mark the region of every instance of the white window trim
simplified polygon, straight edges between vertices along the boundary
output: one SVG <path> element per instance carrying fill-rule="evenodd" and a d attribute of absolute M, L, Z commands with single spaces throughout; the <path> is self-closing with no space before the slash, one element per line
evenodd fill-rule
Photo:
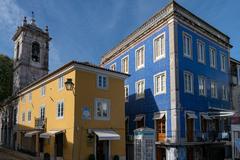
<path fill-rule="evenodd" d="M 137 71 L 145 67 L 145 45 L 143 45 L 139 47 L 135 50 L 135 70 Z M 137 66 L 137 51 L 143 49 L 143 64 L 139 66 Z"/>
<path fill-rule="evenodd" d="M 26 95 L 23 95 L 21 98 L 22 103 L 25 104 L 26 102 Z"/>
<path fill-rule="evenodd" d="M 163 110 L 164 111 L 160 111 L 157 113 L 163 114 L 161 113 L 165 114 L 165 120 L 166 118 L 165 125 L 165 133 L 166 131 L 165 136 L 165 142 L 167 139 L 168 128 L 167 124 L 168 126 L 167 120 L 168 122 L 167 117 L 167 111 Z M 157 119 L 155 120 L 154 121 L 155 133 L 157 133 L 157 124 L 156 123 Z"/>
<path fill-rule="evenodd" d="M 154 90 L 154 96 L 161 95 L 162 94 L 166 94 L 167 86 L 167 78 L 166 71 L 162 71 L 164 72 L 160 72 L 156 74 L 153 76 Z M 163 91 L 159 91 L 157 94 L 156 87 L 156 79 L 154 79 L 158 76 L 163 75 L 164 73 L 165 77 L 165 90 Z"/>
<path fill-rule="evenodd" d="M 194 76 L 192 72 L 188 71 L 184 71 L 183 79 L 184 81 L 184 93 L 194 94 Z M 190 74 L 192 78 L 192 81 L 191 86 L 192 90 L 191 91 L 187 91 L 185 88 L 185 74 Z"/>
<path fill-rule="evenodd" d="M 65 110 L 65 105 L 64 100 L 59 100 L 58 102 L 57 100 L 56 111 L 56 119 L 59 120 L 64 119 L 64 116 L 65 112 L 64 114 Z M 59 103 L 63 103 L 63 116 L 58 116 L 58 105 Z"/>
<path fill-rule="evenodd" d="M 211 98 L 217 99 L 218 97 L 218 85 L 216 81 L 212 80 L 211 80 L 210 84 Z M 216 85 L 216 96 L 213 96 L 212 92 L 212 88 L 211 87 L 213 81 Z"/>
<path fill-rule="evenodd" d="M 160 34 L 153 39 L 153 61 L 154 63 L 166 57 L 166 38 L 165 34 L 166 36 L 165 32 L 164 32 Z M 155 56 L 156 52 L 155 54 L 155 43 L 154 43 L 156 39 L 157 39 L 162 36 L 163 36 L 164 36 L 164 42 L 165 40 L 164 48 L 165 46 L 163 55 L 161 55 L 158 57 Z"/>
<path fill-rule="evenodd" d="M 210 67 L 214 69 L 217 69 L 217 52 L 216 48 L 210 46 L 209 48 L 209 52 L 210 60 L 209 58 L 210 62 Z M 214 53 L 215 57 L 214 55 L 215 59 L 215 66 L 212 65 L 212 59 L 211 54 L 211 50 L 212 50 L 216 51 Z"/>
<path fill-rule="evenodd" d="M 39 110 L 39 118 L 41 118 L 41 109 L 44 108 L 44 118 L 46 118 L 46 109 L 45 105 L 40 105 Z"/>
<path fill-rule="evenodd" d="M 228 101 L 229 97 L 229 91 L 227 86 L 226 85 L 222 85 L 222 96 L 222 100 L 227 101 Z M 223 95 L 224 95 L 223 88 L 225 88 L 226 94 L 226 99 Z"/>
<path fill-rule="evenodd" d="M 208 113 L 206 112 L 199 112 L 199 118 L 198 116 L 199 120 L 200 126 L 199 124 L 200 128 L 200 132 L 203 133 L 205 132 L 202 132 L 201 128 L 202 130 L 202 125 L 201 118 L 202 120 L 202 115 L 208 115 Z M 211 121 L 206 119 L 207 123 L 207 128 L 205 133 L 208 133 L 209 131 L 209 121 Z"/>
<path fill-rule="evenodd" d="M 183 56 L 192 60 L 193 60 L 193 47 L 192 36 L 189 34 L 185 32 L 183 32 L 182 35 L 183 41 L 182 39 L 183 45 Z M 184 36 L 186 36 L 190 37 L 190 45 L 191 43 L 190 52 L 190 56 L 185 53 L 184 52 L 184 46 L 185 48 L 184 43 Z"/>
<path fill-rule="evenodd" d="M 185 112 L 185 117 L 184 115 L 185 119 L 185 141 L 187 141 L 187 133 L 188 135 L 187 130 L 187 113 L 194 113 L 196 115 L 194 111 L 190 111 L 188 110 L 186 111 Z M 196 125 L 195 127 L 195 121 L 197 120 L 193 119 L 193 141 L 194 141 L 196 136 L 195 136 L 194 132 L 195 134 L 196 127 L 195 129 Z"/>
<path fill-rule="evenodd" d="M 145 79 L 141 79 L 135 82 L 135 89 L 136 99 L 141 99 L 145 97 Z M 140 82 L 142 82 L 142 80 L 144 85 L 143 86 L 143 94 L 140 96 L 138 96 L 137 89 L 137 84 Z"/>
<path fill-rule="evenodd" d="M 117 63 L 114 63 L 110 65 L 110 70 L 116 71 L 115 70 L 116 70 L 117 65 L 115 64 Z M 115 69 L 113 70 L 112 67 L 114 66 L 116 67 L 114 67 Z"/>
<path fill-rule="evenodd" d="M 96 79 L 97 84 L 97 88 L 100 89 L 104 89 L 104 90 L 108 89 L 109 83 L 109 77 L 107 75 L 101 74 L 97 74 L 97 81 Z M 99 86 L 99 76 L 105 77 L 106 79 L 106 87 L 103 87 Z M 103 82 L 103 81 L 102 80 L 102 82 Z"/>
<path fill-rule="evenodd" d="M 128 102 L 129 100 L 129 85 L 125 85 L 124 88 L 124 92 L 125 102 Z M 126 98 L 125 88 L 128 88 L 128 96 Z"/>
<path fill-rule="evenodd" d="M 29 124 L 32 120 L 32 110 L 28 110 L 27 114 L 27 120 Z M 29 112 L 31 112 L 31 120 L 28 119 L 29 117 Z"/>
<path fill-rule="evenodd" d="M 129 72 L 129 55 L 124 56 L 121 60 L 121 72 L 126 73 L 128 74 Z M 128 60 L 128 65 L 127 63 L 128 69 L 128 71 L 126 72 L 123 71 L 123 61 L 126 57 Z"/>
<path fill-rule="evenodd" d="M 207 90 L 206 83 L 207 78 L 205 76 L 201 75 L 199 76 L 198 77 L 198 86 L 199 96 L 205 96 L 206 98 L 207 94 Z M 201 94 L 199 88 L 200 80 L 201 78 L 204 79 L 205 83 L 204 90 L 204 94 Z"/>
<path fill-rule="evenodd" d="M 46 85 L 41 86 L 41 89 L 40 88 L 41 96 L 45 96 L 46 95 Z M 43 92 L 43 89 L 44 89 L 44 92 Z M 43 94 L 43 93 L 45 93 Z"/>
<path fill-rule="evenodd" d="M 198 62 L 202 64 L 206 64 L 206 51 L 205 42 L 203 42 L 203 41 L 198 39 L 197 42 L 197 56 Z M 203 57 L 204 57 L 203 61 L 199 59 L 201 58 L 200 57 L 199 48 L 198 48 L 200 43 L 204 46 Z"/>
<path fill-rule="evenodd" d="M 58 79 L 58 91 L 62 91 L 64 88 L 64 76 L 60 76 Z M 60 81 L 61 77 L 63 81 L 63 84 L 60 88 Z"/>
<path fill-rule="evenodd" d="M 226 65 L 227 61 L 227 57 L 222 53 L 220 55 L 220 59 L 221 63 L 220 61 L 221 67 L 221 71 L 226 73 L 227 69 L 226 70 L 227 66 L 227 63 Z M 222 63 L 223 58 L 225 58 L 225 64 Z M 223 70 L 223 66 L 224 64 L 224 68 Z"/>
<path fill-rule="evenodd" d="M 23 125 L 26 121 L 26 112 L 24 111 L 23 110 L 21 118 L 22 123 Z M 23 113 L 24 115 L 24 121 L 23 118 Z"/>
<path fill-rule="evenodd" d="M 94 119 L 97 120 L 109 121 L 111 118 L 111 114 L 110 116 L 111 112 L 111 108 L 110 110 L 111 106 L 111 101 L 109 99 L 101 98 L 95 98 L 94 103 Z M 103 102 L 103 101 L 107 102 L 108 106 L 108 116 L 106 117 L 101 117 L 97 116 L 96 112 L 97 102 L 99 102 L 99 101 Z"/>

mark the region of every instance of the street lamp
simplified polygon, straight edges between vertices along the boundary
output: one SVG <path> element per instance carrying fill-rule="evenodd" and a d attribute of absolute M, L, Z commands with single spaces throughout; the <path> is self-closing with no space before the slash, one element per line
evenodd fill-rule
<path fill-rule="evenodd" d="M 65 86 L 67 90 L 73 90 L 74 86 L 74 82 L 73 84 L 71 77 L 70 79 L 69 77 L 65 83 Z"/>

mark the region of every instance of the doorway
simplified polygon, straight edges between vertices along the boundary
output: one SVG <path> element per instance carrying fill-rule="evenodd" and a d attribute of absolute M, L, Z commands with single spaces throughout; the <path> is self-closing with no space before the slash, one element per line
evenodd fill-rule
<path fill-rule="evenodd" d="M 98 140 L 98 139 L 97 137 L 96 146 L 96 159 L 99 160 L 109 160 L 109 141 L 107 140 Z"/>
<path fill-rule="evenodd" d="M 56 152 L 54 153 L 56 153 L 56 157 L 63 157 L 63 140 L 64 136 L 63 138 L 63 133 L 58 133 L 60 134 L 56 134 L 55 137 L 55 143 L 56 147 L 55 145 Z"/>
<path fill-rule="evenodd" d="M 156 151 L 156 160 L 166 160 L 166 149 L 164 148 L 160 148 L 162 147 L 157 146 Z"/>

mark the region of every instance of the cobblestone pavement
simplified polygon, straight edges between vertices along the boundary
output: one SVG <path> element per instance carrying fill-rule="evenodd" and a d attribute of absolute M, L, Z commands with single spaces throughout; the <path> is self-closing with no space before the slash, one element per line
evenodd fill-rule
<path fill-rule="evenodd" d="M 0 160 L 22 160 L 20 159 L 15 157 L 8 153 L 4 152 L 1 150 L 0 151 Z"/>

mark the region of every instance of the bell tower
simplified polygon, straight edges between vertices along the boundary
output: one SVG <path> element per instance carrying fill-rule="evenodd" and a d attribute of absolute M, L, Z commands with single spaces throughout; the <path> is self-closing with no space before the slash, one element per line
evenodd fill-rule
<path fill-rule="evenodd" d="M 21 89 L 25 87 L 30 83 L 40 78 L 48 73 L 49 57 L 49 43 L 51 39 L 48 32 L 48 27 L 46 26 L 45 30 L 43 30 L 37 26 L 34 17 L 34 13 L 32 13 L 32 18 L 29 24 L 25 16 L 22 25 L 17 28 L 17 30 L 12 39 L 14 42 L 14 58 L 13 71 L 14 69 L 13 78 L 13 93 L 14 95 Z"/>

